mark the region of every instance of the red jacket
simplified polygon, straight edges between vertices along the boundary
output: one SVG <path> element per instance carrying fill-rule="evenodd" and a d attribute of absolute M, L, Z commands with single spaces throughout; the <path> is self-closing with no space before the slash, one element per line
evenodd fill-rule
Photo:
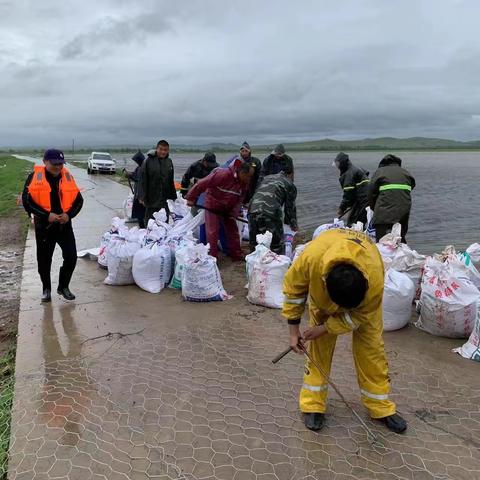
<path fill-rule="evenodd" d="M 206 191 L 205 202 L 205 207 L 234 216 L 237 216 L 248 191 L 249 186 L 241 183 L 235 171 L 235 166 L 233 165 L 228 168 L 218 168 L 205 178 L 196 183 L 186 196 L 186 200 L 197 203 L 199 196 Z"/>

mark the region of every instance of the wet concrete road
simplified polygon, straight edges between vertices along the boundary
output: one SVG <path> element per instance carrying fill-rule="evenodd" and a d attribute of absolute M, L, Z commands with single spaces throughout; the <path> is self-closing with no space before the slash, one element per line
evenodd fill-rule
<path fill-rule="evenodd" d="M 78 298 L 73 304 L 54 296 L 52 304 L 44 306 L 39 303 L 40 287 L 36 270 L 34 237 L 30 231 L 25 254 L 20 317 L 9 479 L 223 479 L 227 480 L 322 479 L 480 479 L 480 365 L 449 352 L 462 342 L 433 337 L 411 327 L 385 335 L 393 386 L 392 396 L 410 425 L 406 435 L 398 436 L 370 421 L 360 404 L 348 335 L 338 341 L 332 378 L 377 434 L 380 445 L 371 446 L 360 425 L 332 391 L 326 429 L 317 434 L 305 430 L 297 408 L 297 393 L 301 383 L 302 359 L 291 354 L 274 367 L 269 360 L 287 345 L 287 329 L 278 312 L 250 305 L 245 299 L 243 265 L 231 265 L 227 260 L 220 266 L 226 289 L 236 297 L 226 303 L 196 304 L 182 303 L 179 292 L 168 290 L 154 296 L 133 287 L 110 287 L 102 284 L 106 273 L 91 262 L 80 259 L 71 285 Z M 104 177 L 87 178 L 86 171 L 70 168 L 84 190 L 85 208 L 74 223 L 79 249 L 96 246 L 112 215 L 120 211 L 127 189 Z M 119 339 L 87 340 L 111 332 L 131 333 L 141 329 L 143 333 Z M 54 284 L 60 255 L 57 251 L 53 274 Z"/>

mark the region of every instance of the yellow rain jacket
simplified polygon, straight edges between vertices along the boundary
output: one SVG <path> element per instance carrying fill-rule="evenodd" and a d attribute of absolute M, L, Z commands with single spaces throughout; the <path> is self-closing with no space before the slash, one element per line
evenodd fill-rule
<path fill-rule="evenodd" d="M 292 324 L 299 323 L 304 312 L 307 299 L 309 303 L 310 326 L 324 324 L 328 333 L 309 343 L 310 354 L 322 367 L 325 373 L 329 374 L 337 336 L 341 334 L 353 332 L 352 347 L 362 399 L 372 418 L 380 418 L 394 414 L 396 410 L 395 404 L 388 399 L 390 389 L 387 363 L 382 335 L 383 330 L 382 305 L 384 282 L 384 267 L 379 251 L 366 235 L 351 230 L 335 229 L 323 233 L 308 245 L 290 268 L 285 277 L 283 315 Z M 331 301 L 324 281 L 334 266 L 341 263 L 348 263 L 360 270 L 368 282 L 368 290 L 362 303 L 356 309 L 346 310 Z M 303 385 L 300 395 L 300 408 L 302 412 L 325 412 L 328 384 L 321 374 L 307 359 Z"/>

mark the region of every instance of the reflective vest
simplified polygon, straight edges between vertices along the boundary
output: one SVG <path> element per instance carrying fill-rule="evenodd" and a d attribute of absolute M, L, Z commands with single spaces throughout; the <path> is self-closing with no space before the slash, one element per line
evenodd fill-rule
<path fill-rule="evenodd" d="M 48 212 L 51 212 L 51 203 L 50 199 L 51 187 L 46 177 L 45 166 L 34 166 L 34 172 L 28 191 L 31 198 L 36 204 Z M 78 188 L 73 177 L 67 169 L 63 168 L 61 172 L 61 178 L 59 184 L 59 192 L 61 208 L 64 213 L 68 212 L 72 206 L 79 192 Z"/>

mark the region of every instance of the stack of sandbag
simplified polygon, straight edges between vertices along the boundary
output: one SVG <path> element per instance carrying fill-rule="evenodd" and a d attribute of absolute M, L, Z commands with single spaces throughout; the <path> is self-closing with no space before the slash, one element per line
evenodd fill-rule
<path fill-rule="evenodd" d="M 480 290 L 471 282 L 469 269 L 454 254 L 442 260 L 434 257 L 428 257 L 425 263 L 420 300 L 420 316 L 416 324 L 417 327 L 434 335 L 455 338 L 467 338 L 472 332 L 476 321 L 480 296 Z"/>
<path fill-rule="evenodd" d="M 201 302 L 222 301 L 231 298 L 226 292 L 223 287 L 221 277 L 216 263 L 216 259 L 208 254 L 209 245 L 197 244 L 187 248 L 185 255 L 185 259 L 184 270 L 182 278 L 182 295 L 186 301 Z"/>
<path fill-rule="evenodd" d="M 132 213 L 134 200 L 134 196 L 133 193 L 130 193 L 125 200 L 123 204 L 124 219 L 127 223 L 133 220 L 132 217 Z"/>
<path fill-rule="evenodd" d="M 312 240 L 314 240 L 322 233 L 329 230 L 333 229 L 342 228 L 346 228 L 344 221 L 336 218 L 337 219 L 334 219 L 333 223 L 329 223 L 320 225 L 314 232 L 312 238 Z"/>
<path fill-rule="evenodd" d="M 128 229 L 125 225 L 125 219 L 121 219 L 118 217 L 114 217 L 112 220 L 110 229 L 102 235 L 100 243 L 98 258 L 97 260 L 99 265 L 104 268 L 107 268 L 107 248 L 109 243 L 112 238 L 117 238 L 125 235 L 128 231 Z"/>
<path fill-rule="evenodd" d="M 407 274 L 412 281 L 416 290 L 415 299 L 420 299 L 422 273 L 425 263 L 426 257 L 420 254 L 405 244 L 401 243 L 401 224 L 395 224 L 392 229 L 392 232 L 382 237 L 377 245 L 383 260 L 386 267 Z"/>
<path fill-rule="evenodd" d="M 175 224 L 180 221 L 184 218 L 190 213 L 190 209 L 187 205 L 187 201 L 183 197 L 180 192 L 177 192 L 177 196 L 176 200 L 167 200 L 167 204 L 170 212 L 170 216 L 174 223 Z"/>
<path fill-rule="evenodd" d="M 135 283 L 132 272 L 132 267 L 134 255 L 141 247 L 144 240 L 145 230 L 141 230 L 136 227 L 134 227 L 121 236 L 111 239 L 108 245 L 107 252 L 107 263 L 108 273 L 107 277 L 104 281 L 105 284 L 112 285 L 129 285 Z"/>
<path fill-rule="evenodd" d="M 257 245 L 254 252 L 246 257 L 248 288 L 247 300 L 251 303 L 271 308 L 282 308 L 283 302 L 283 280 L 291 262 L 287 256 L 282 255 L 278 255 L 269 249 L 273 235 L 268 231 L 264 235 L 257 235 L 256 239 Z"/>
<path fill-rule="evenodd" d="M 383 298 L 383 319 L 384 331 L 391 331 L 401 329 L 407 325 L 412 315 L 412 305 L 415 295 L 415 287 L 412 281 L 406 273 L 399 272 L 392 268 L 388 268 L 385 274 L 385 280 Z"/>
<path fill-rule="evenodd" d="M 172 226 L 168 222 L 168 217 L 164 208 L 159 211 L 154 213 L 153 216 L 154 218 L 149 220 L 147 224 L 147 231 L 145 235 L 145 242 L 148 243 L 149 241 L 154 242 L 165 238 L 169 235 L 172 230 Z"/>

